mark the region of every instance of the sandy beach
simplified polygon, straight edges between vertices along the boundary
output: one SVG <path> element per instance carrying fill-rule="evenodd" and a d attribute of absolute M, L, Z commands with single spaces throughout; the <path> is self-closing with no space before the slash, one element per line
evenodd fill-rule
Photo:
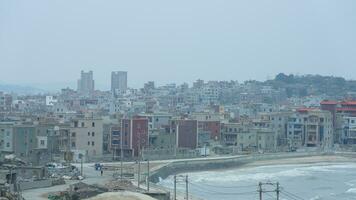
<path fill-rule="evenodd" d="M 324 155 L 320 156 L 300 157 L 296 158 L 276 159 L 271 160 L 255 161 L 247 164 L 242 167 L 253 167 L 271 165 L 292 164 L 303 164 L 324 163 L 326 164 L 331 163 L 341 163 L 352 162 L 356 162 L 356 158 L 352 157 L 348 157 L 340 155 Z"/>

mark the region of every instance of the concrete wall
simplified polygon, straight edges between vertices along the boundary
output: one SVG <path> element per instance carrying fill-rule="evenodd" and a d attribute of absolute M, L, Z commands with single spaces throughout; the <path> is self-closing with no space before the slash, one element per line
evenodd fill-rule
<path fill-rule="evenodd" d="M 179 161 L 173 162 L 153 172 L 150 177 L 150 181 L 157 183 L 160 179 L 166 179 L 169 175 L 176 174 L 186 172 L 200 171 L 211 170 L 223 169 L 239 167 L 251 162 L 256 161 L 279 159 L 292 158 L 303 157 L 321 155 L 326 155 L 329 153 L 311 152 L 305 152 L 299 153 L 297 152 L 295 153 L 268 154 L 262 154 L 243 156 L 237 157 L 223 158 L 209 159 L 201 160 L 197 160 Z"/>
<path fill-rule="evenodd" d="M 52 180 L 50 179 L 46 179 L 48 180 L 44 180 L 29 182 L 20 182 L 19 185 L 20 188 L 19 188 L 21 191 L 30 189 L 39 188 L 51 187 L 52 185 Z"/>

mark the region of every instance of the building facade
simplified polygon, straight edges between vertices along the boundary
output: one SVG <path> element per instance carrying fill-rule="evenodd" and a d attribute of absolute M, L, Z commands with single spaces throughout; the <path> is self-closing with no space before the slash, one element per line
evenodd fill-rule
<path fill-rule="evenodd" d="M 126 92 L 127 88 L 127 72 L 125 71 L 116 71 L 111 73 L 111 90 L 113 94 L 121 94 Z"/>
<path fill-rule="evenodd" d="M 80 94 L 87 95 L 88 95 L 92 94 L 95 88 L 94 86 L 93 71 L 86 72 L 82 71 L 81 72 L 81 77 L 78 81 L 78 85 L 77 90 Z"/>

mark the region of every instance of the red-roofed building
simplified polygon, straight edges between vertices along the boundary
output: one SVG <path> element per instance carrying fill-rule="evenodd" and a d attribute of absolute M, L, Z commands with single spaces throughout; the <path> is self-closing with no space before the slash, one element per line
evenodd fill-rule
<path fill-rule="evenodd" d="M 350 124 L 354 119 L 356 116 L 356 102 L 355 100 L 349 101 L 343 101 L 339 102 L 335 101 L 329 101 L 325 100 L 320 103 L 321 107 L 322 110 L 326 110 L 331 112 L 333 117 L 334 133 L 334 140 L 336 143 L 347 144 L 356 144 L 356 133 L 354 134 L 350 134 L 353 133 L 353 128 L 350 128 Z"/>

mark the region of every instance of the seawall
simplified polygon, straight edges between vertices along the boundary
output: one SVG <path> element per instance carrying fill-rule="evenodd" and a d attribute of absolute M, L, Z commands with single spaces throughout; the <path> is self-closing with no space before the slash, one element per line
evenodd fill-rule
<path fill-rule="evenodd" d="M 294 152 L 292 153 L 265 154 L 244 155 L 219 158 L 220 157 L 195 160 L 190 160 L 174 161 L 152 172 L 150 178 L 150 182 L 157 183 L 161 179 L 165 179 L 170 175 L 188 172 L 200 171 L 215 170 L 232 168 L 236 168 L 255 161 L 259 161 L 272 160 L 292 158 L 316 156 L 329 155 L 334 155 L 334 153 L 312 152 Z"/>

